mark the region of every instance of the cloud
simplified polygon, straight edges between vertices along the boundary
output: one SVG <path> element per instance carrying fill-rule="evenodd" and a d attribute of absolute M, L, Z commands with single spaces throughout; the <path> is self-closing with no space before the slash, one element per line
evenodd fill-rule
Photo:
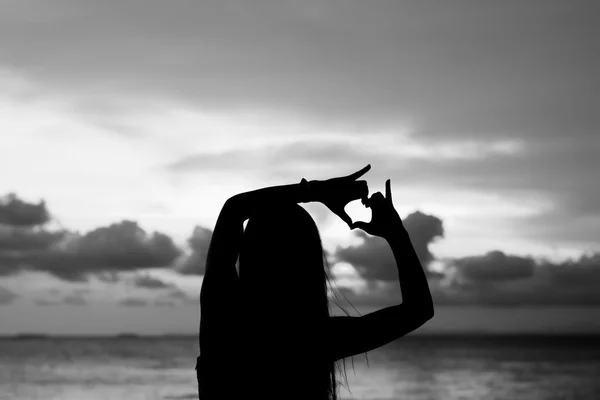
<path fill-rule="evenodd" d="M 79 239 L 74 241 L 69 248 L 73 250 L 73 254 L 89 263 L 89 265 L 104 266 L 109 270 L 111 265 L 116 269 L 134 269 L 148 267 L 161 267 L 168 266 L 181 253 L 170 237 L 157 231 L 149 235 L 133 221 L 123 221 L 104 227 L 98 228 L 86 234 Z"/>
<path fill-rule="evenodd" d="M 592 2 L 579 2 L 575 7 L 559 1 L 503 2 L 502 7 L 485 2 L 444 5 L 415 1 L 382 3 L 374 7 L 358 0 L 340 3 L 255 1 L 193 2 L 169 4 L 156 0 L 109 4 L 84 0 L 75 6 L 66 0 L 0 6 L 4 34 L 0 39 L 0 66 L 21 72 L 53 91 L 78 98 L 126 98 L 130 96 L 184 100 L 204 108 L 277 110 L 354 127 L 393 125 L 406 118 L 423 126 L 423 134 L 468 136 L 528 133 L 555 137 L 567 131 L 578 136 L 590 128 L 594 90 L 590 85 L 599 60 L 591 50 L 599 29 L 593 18 L 595 7 Z"/>
<path fill-rule="evenodd" d="M 23 268 L 22 260 L 22 256 L 17 254 L 12 254 L 4 252 L 0 252 L 0 276 L 9 276 L 20 272 Z"/>
<path fill-rule="evenodd" d="M 429 250 L 429 245 L 435 240 L 444 236 L 444 233 L 442 221 L 437 217 L 417 211 L 407 216 L 403 221 L 403 225 L 408 233 L 414 249 L 421 263 L 427 264 L 434 259 L 434 257 Z"/>
<path fill-rule="evenodd" d="M 121 299 L 118 304 L 122 306 L 129 307 L 140 307 L 147 306 L 149 302 L 145 299 L 133 297 L 126 297 L 128 298 Z"/>
<path fill-rule="evenodd" d="M 557 263 L 531 258 L 512 255 L 498 255 L 499 251 L 469 259 L 469 269 L 461 268 L 448 268 L 445 279 L 429 279 L 429 285 L 435 306 L 492 307 L 600 307 L 600 253 L 582 256 L 578 259 Z M 374 309 L 402 303 L 401 289 L 397 282 L 385 281 L 371 281 L 363 288 L 359 289 L 347 287 L 339 287 L 340 299 L 332 302 L 340 302 L 347 311 L 353 306 L 362 309 Z M 477 265 L 481 271 L 473 273 L 473 265 Z M 502 268 L 507 266 L 511 271 L 504 273 Z"/>
<path fill-rule="evenodd" d="M 37 204 L 29 203 L 21 199 L 14 193 L 9 193 L 9 194 L 0 198 L 0 224 L 19 227 L 29 227 L 46 224 L 50 220 L 50 216 L 43 200 Z"/>
<path fill-rule="evenodd" d="M 385 239 L 369 235 L 359 230 L 356 234 L 364 240 L 360 245 L 343 248 L 338 246 L 334 255 L 336 262 L 346 262 L 352 265 L 365 280 L 395 281 L 398 279 L 397 264 L 389 244 Z M 439 218 L 417 211 L 407 216 L 403 221 L 405 228 L 409 234 L 412 245 L 420 261 L 425 268 L 434 258 L 429 249 L 429 245 L 436 239 L 443 236 L 443 227 L 442 222 Z M 430 276 L 432 273 L 426 269 Z"/>
<path fill-rule="evenodd" d="M 26 268 L 50 273 L 60 278 L 71 281 L 84 281 L 92 274 L 103 280 L 113 282 L 118 279 L 118 272 L 150 268 L 170 267 L 181 253 L 170 237 L 159 232 L 148 233 L 138 226 L 137 222 L 125 220 L 108 226 L 98 228 L 83 235 L 66 231 L 53 233 L 44 231 L 0 231 L 0 274 L 8 275 Z"/>
<path fill-rule="evenodd" d="M 596 289 L 600 283 L 600 252 L 561 262 L 552 262 L 542 259 L 510 255 L 506 255 L 498 250 L 479 257 L 469 257 L 465 264 L 464 258 L 452 263 L 457 267 L 449 269 L 449 285 L 445 287 L 440 286 L 436 290 L 436 296 L 439 304 L 492 306 L 573 306 L 584 307 L 600 305 L 600 292 Z"/>
<path fill-rule="evenodd" d="M 270 144 L 248 150 L 247 146 L 219 152 L 201 153 L 186 156 L 164 166 L 167 171 L 176 173 L 200 171 L 210 168 L 215 168 L 220 172 L 228 172 L 251 171 L 257 174 L 267 172 L 271 174 L 270 178 L 282 176 L 297 176 L 299 172 L 296 168 L 300 167 L 302 171 L 313 170 L 320 170 L 313 165 L 328 166 L 353 168 L 362 160 L 366 160 L 374 154 L 367 149 L 354 143 L 348 143 L 346 138 L 337 140 L 323 139 L 318 141 L 310 140 L 295 140 L 286 143 Z M 370 162 L 363 162 L 365 165 Z"/>
<path fill-rule="evenodd" d="M 188 241 L 189 246 L 192 250 L 190 254 L 186 256 L 181 265 L 176 268 L 178 272 L 183 274 L 198 275 L 203 275 L 205 271 L 206 257 L 212 235 L 212 230 L 197 225 Z"/>
<path fill-rule="evenodd" d="M 134 284 L 136 287 L 150 289 L 161 289 L 172 288 L 173 284 L 163 282 L 162 280 L 158 279 L 146 274 L 147 275 L 139 275 L 134 278 Z"/>
<path fill-rule="evenodd" d="M 429 286 L 436 306 L 450 305 L 463 306 L 508 307 L 530 306 L 541 307 L 570 306 L 583 307 L 600 306 L 600 293 L 597 289 L 600 284 L 600 253 L 593 253 L 561 262 L 554 262 L 535 257 L 514 255 L 495 250 L 482 255 L 440 260 L 444 267 L 442 271 L 429 275 Z M 344 248 L 338 247 L 335 254 L 335 262 L 346 262 L 353 266 L 365 283 L 358 287 L 337 287 L 342 299 L 335 300 L 345 304 L 344 296 L 356 307 L 376 308 L 401 303 L 402 299 L 395 260 L 387 242 L 380 238 L 372 237 L 360 232 L 363 241 L 360 245 Z M 443 225 L 439 218 L 416 212 L 404 219 L 405 225 L 415 249 L 424 266 L 435 258 L 430 252 L 428 246 L 434 239 L 443 236 Z"/>
<path fill-rule="evenodd" d="M 382 280 L 386 281 L 397 280 L 398 276 L 396 262 L 387 242 L 384 239 L 373 236 L 369 236 L 361 231 L 356 235 L 363 238 L 362 245 L 343 248 L 338 246 L 334 254 L 334 259 L 338 262 L 346 262 L 352 265 L 359 273 L 363 279 L 370 280 Z"/>
<path fill-rule="evenodd" d="M 175 299 L 180 300 L 187 301 L 191 300 L 188 294 L 182 290 L 178 288 L 173 289 L 167 296 L 170 299 Z"/>
<path fill-rule="evenodd" d="M 18 295 L 11 291 L 1 286 L 0 287 L 0 305 L 6 305 L 12 303 L 18 296 Z"/>
<path fill-rule="evenodd" d="M 177 287 L 173 287 L 169 292 L 159 298 L 156 299 L 154 303 L 155 305 L 163 307 L 163 306 L 170 307 L 181 305 L 195 305 L 199 304 L 199 293 L 195 296 L 190 296 L 188 293 Z"/>
<path fill-rule="evenodd" d="M 596 172 L 600 167 L 597 155 L 600 151 L 600 137 L 585 137 L 575 140 L 569 137 L 539 139 L 523 136 L 514 140 L 500 137 L 492 143 L 480 138 L 464 141 L 459 138 L 431 140 L 425 140 L 417 135 L 407 138 L 402 135 L 390 133 L 389 135 L 369 135 L 372 145 L 365 144 L 365 139 L 358 135 L 317 141 L 308 139 L 295 140 L 258 149 L 236 148 L 227 151 L 189 155 L 165 167 L 171 173 L 193 173 L 206 170 L 217 164 L 219 173 L 228 174 L 248 173 L 273 181 L 289 181 L 303 175 L 323 179 L 337 175 L 342 171 L 354 171 L 358 166 L 370 163 L 374 166 L 367 177 L 371 181 L 392 180 L 392 186 L 413 189 L 418 193 L 425 188 L 436 194 L 462 195 L 466 193 L 483 195 L 487 198 L 498 198 L 513 204 L 537 204 L 536 209 L 524 215 L 514 215 L 513 219 L 516 233 L 524 238 L 567 245 L 580 244 L 598 246 L 595 238 L 600 236 L 600 188 L 597 184 Z M 557 163 L 557 159 L 570 160 L 567 164 Z"/>
<path fill-rule="evenodd" d="M 544 263 L 543 266 L 549 269 L 549 273 L 553 282 L 566 284 L 575 286 L 580 285 L 600 285 L 600 253 L 582 255 L 579 259 L 566 261 L 558 264 L 550 263 Z"/>
<path fill-rule="evenodd" d="M 61 231 L 53 232 L 25 227 L 14 227 L 0 226 L 0 251 L 23 251 L 45 249 L 57 243 L 64 237 L 65 233 Z"/>
<path fill-rule="evenodd" d="M 418 1 L 388 2 L 375 6 L 351 0 L 342 3 L 261 1 L 191 2 L 168 4 L 159 0 L 113 4 L 83 0 L 76 5 L 66 0 L 24 2 L 12 2 L 1 5 L 0 68 L 23 78 L 35 87 L 28 95 L 59 96 L 62 104 L 71 104 L 83 118 L 102 115 L 116 125 L 132 111 L 138 114 L 140 99 L 160 104 L 161 109 L 183 106 L 196 111 L 266 113 L 287 121 L 315 122 L 309 132 L 337 130 L 359 137 L 365 145 L 344 152 L 329 145 L 307 153 L 300 145 L 291 161 L 306 159 L 299 169 L 293 162 L 268 163 L 256 155 L 234 151 L 187 156 L 171 166 L 174 171 L 226 169 L 227 164 L 270 166 L 281 176 L 308 169 L 325 171 L 354 163 L 353 153 L 362 151 L 387 165 L 381 178 L 439 188 L 464 188 L 517 198 L 524 195 L 547 198 L 557 208 L 540 220 L 522 221 L 522 235 L 585 239 L 598 236 L 600 193 L 595 177 L 600 168 L 598 156 L 596 71 L 600 69 L 595 49 L 599 26 L 592 16 L 597 14 L 595 2 L 533 1 L 503 1 L 501 6 L 488 2 L 437 5 Z M 406 160 L 397 146 L 373 155 L 368 146 L 383 136 L 399 139 L 405 133 L 428 150 L 450 145 L 454 157 L 444 157 L 437 151 L 427 160 Z M 525 149 L 521 154 L 489 154 L 487 146 L 517 141 Z M 467 152 L 453 144 L 472 141 Z M 548 221 L 557 221 L 547 230 Z"/>
<path fill-rule="evenodd" d="M 493 251 L 481 256 L 477 256 L 454 259 L 453 263 L 459 270 L 460 275 L 469 281 L 482 282 L 507 281 L 529 278 L 533 276 L 535 268 L 535 260 L 531 258 L 507 255 L 500 251 Z"/>

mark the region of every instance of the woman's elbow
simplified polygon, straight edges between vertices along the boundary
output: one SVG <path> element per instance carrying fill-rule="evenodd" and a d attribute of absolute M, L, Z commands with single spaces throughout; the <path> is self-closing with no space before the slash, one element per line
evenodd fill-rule
<path fill-rule="evenodd" d="M 433 306 L 427 310 L 425 314 L 426 321 L 427 321 L 433 318 L 434 316 L 435 315 Z"/>
<path fill-rule="evenodd" d="M 413 304 L 410 308 L 412 314 L 415 320 L 421 321 L 421 325 L 432 319 L 434 315 L 434 311 L 433 304 Z"/>
<path fill-rule="evenodd" d="M 430 303 L 421 308 L 421 313 L 423 320 L 424 318 L 424 323 L 428 321 L 434 317 L 434 308 L 432 303 Z"/>

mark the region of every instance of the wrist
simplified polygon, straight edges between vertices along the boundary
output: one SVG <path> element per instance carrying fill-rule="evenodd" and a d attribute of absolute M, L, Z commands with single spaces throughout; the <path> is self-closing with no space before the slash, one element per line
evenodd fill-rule
<path fill-rule="evenodd" d="M 314 202 L 318 202 L 322 201 L 322 198 L 321 193 L 322 187 L 321 185 L 322 181 L 316 180 L 312 180 L 308 182 L 309 187 L 308 191 L 308 195 L 309 201 Z"/>
<path fill-rule="evenodd" d="M 401 223 L 396 223 L 391 225 L 387 232 L 382 236 L 385 240 L 389 242 L 406 241 L 406 240 L 410 241 L 410 237 L 403 224 Z"/>
<path fill-rule="evenodd" d="M 298 203 L 306 203 L 311 201 L 311 187 L 310 182 L 308 182 L 304 177 L 300 182 L 297 187 L 297 195 Z"/>

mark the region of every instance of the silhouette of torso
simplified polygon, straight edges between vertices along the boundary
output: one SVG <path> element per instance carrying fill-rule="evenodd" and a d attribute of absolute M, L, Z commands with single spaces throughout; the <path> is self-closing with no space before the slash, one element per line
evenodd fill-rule
<path fill-rule="evenodd" d="M 318 361 L 323 354 L 322 346 L 314 340 L 317 336 L 323 338 L 327 336 L 325 332 L 311 332 L 303 327 L 299 320 L 286 316 L 263 318 L 247 314 L 237 321 L 245 321 L 236 330 L 239 334 L 235 342 L 228 345 L 211 358 L 201 355 L 198 359 L 198 380 L 200 400 L 259 398 L 267 400 L 272 399 L 324 400 L 328 397 L 319 397 L 327 383 L 327 364 Z"/>

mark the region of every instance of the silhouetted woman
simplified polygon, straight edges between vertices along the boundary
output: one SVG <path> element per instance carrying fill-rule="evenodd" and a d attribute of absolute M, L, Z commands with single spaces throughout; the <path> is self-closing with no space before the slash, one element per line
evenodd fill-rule
<path fill-rule="evenodd" d="M 367 182 L 356 180 L 370 169 L 369 165 L 352 175 L 322 181 L 316 180 L 295 184 L 269 187 L 236 195 L 226 201 L 219 215 L 211 240 L 206 262 L 206 270 L 201 290 L 200 353 L 196 367 L 200 400 L 232 399 L 325 400 L 337 399 L 335 361 L 380 347 L 418 328 L 434 315 L 433 305 L 425 275 L 400 218 L 393 206 L 389 179 L 387 180 L 385 198 L 379 191 L 368 198 Z M 298 203 L 320 201 L 353 229 L 358 228 L 387 240 L 397 261 L 403 300 L 401 304 L 389 307 L 358 317 L 329 315 L 325 256 L 317 226 L 309 214 Z M 353 222 L 343 209 L 348 202 L 359 199 L 372 210 L 372 222 Z M 235 268 L 239 256 L 239 273 Z"/>

